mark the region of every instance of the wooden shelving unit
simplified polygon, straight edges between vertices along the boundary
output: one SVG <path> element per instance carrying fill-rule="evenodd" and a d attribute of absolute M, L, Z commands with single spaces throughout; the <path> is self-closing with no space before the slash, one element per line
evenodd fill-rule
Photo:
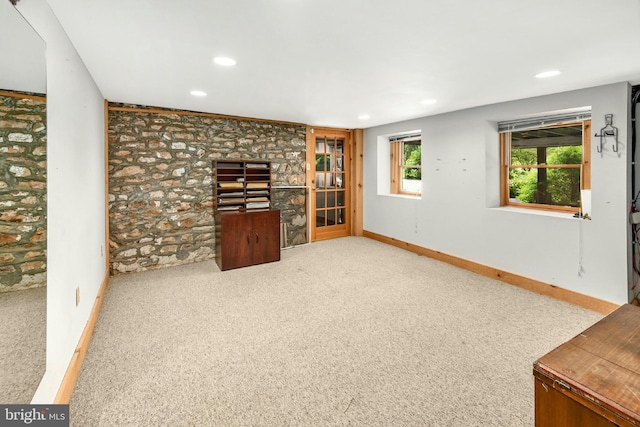
<path fill-rule="evenodd" d="M 268 161 L 225 161 L 214 161 L 214 209 L 219 212 L 228 211 L 239 211 L 261 209 L 269 209 L 271 205 L 271 167 Z"/>
<path fill-rule="evenodd" d="M 225 270 L 280 260 L 280 211 L 271 209 L 271 163 L 266 161 L 223 160 L 225 161 L 214 161 L 214 193 L 216 261 L 221 270 Z"/>

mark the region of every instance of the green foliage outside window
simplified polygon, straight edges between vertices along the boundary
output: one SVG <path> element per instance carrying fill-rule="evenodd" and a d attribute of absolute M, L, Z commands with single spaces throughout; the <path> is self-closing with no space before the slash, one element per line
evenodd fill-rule
<path fill-rule="evenodd" d="M 328 170 L 329 156 L 327 155 L 320 154 L 316 154 L 316 168 L 315 168 L 317 172 L 322 171 Z"/>
<path fill-rule="evenodd" d="M 511 168 L 509 172 L 509 186 L 510 198 L 525 203 L 541 203 L 559 206 L 580 206 L 580 168 L 548 168 L 544 169 L 538 168 Z M 546 148 L 546 165 L 563 165 L 582 164 L 582 146 L 563 146 Z M 537 148 L 512 149 L 511 158 L 512 165 L 537 165 Z M 546 170 L 546 180 L 544 176 Z"/>
<path fill-rule="evenodd" d="M 404 143 L 404 166 L 421 166 L 421 144 L 416 144 Z M 402 175 L 403 179 L 421 180 L 421 168 L 402 167 Z"/>

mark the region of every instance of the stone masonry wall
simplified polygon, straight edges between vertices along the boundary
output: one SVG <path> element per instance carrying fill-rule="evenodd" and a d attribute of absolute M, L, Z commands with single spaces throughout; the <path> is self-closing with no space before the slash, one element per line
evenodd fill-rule
<path fill-rule="evenodd" d="M 112 274 L 144 270 L 210 259 L 215 256 L 215 228 L 213 212 L 213 191 L 212 166 L 215 159 L 263 159 L 272 161 L 272 185 L 305 185 L 305 126 L 168 110 L 161 111 L 120 104 L 110 104 L 109 119 L 109 203 L 110 249 Z M 282 210 L 282 221 L 287 223 L 287 241 L 292 245 L 306 242 L 306 199 L 294 193 L 279 197 L 274 207 Z"/>
<path fill-rule="evenodd" d="M 23 94 L 3 92 L 0 95 L 0 292 L 16 290 L 46 285 L 46 101 L 44 97 L 35 97 Z"/>

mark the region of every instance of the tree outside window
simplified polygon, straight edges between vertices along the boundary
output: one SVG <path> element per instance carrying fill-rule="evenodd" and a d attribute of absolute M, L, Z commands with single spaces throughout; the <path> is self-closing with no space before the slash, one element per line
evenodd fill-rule
<path fill-rule="evenodd" d="M 420 195 L 422 179 L 421 174 L 421 141 L 419 135 L 401 140 L 391 142 L 391 192 L 398 194 Z"/>
<path fill-rule="evenodd" d="M 538 129 L 509 132 L 501 135 L 503 164 L 502 182 L 503 192 L 503 205 L 512 205 L 559 210 L 579 211 L 581 204 L 581 189 L 590 189 L 590 156 L 589 131 L 590 121 L 550 126 Z"/>

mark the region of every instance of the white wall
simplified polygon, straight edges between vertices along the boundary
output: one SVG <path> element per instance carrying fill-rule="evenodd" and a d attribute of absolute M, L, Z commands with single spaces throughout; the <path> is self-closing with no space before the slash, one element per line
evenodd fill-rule
<path fill-rule="evenodd" d="M 629 247 L 627 211 L 629 203 L 630 149 L 629 107 L 630 87 L 626 82 L 599 87 L 487 106 L 366 129 L 364 133 L 364 229 L 574 291 L 619 304 L 628 302 L 628 255 Z M 499 139 L 496 122 L 523 116 L 585 106 L 592 106 L 592 128 L 594 133 L 604 126 L 604 114 L 612 113 L 622 142 L 619 154 L 613 153 L 609 143 L 602 157 L 596 150 L 600 138 L 592 139 L 592 220 L 575 219 L 570 214 L 558 214 L 499 206 Z M 378 148 L 386 136 L 420 128 L 422 135 L 423 194 L 420 199 L 388 195 L 384 184 L 388 174 L 388 152 Z"/>
<path fill-rule="evenodd" d="M 87 321 L 106 271 L 106 262 L 102 248 L 105 242 L 104 99 L 45 0 L 31 0 L 18 3 L 18 9 L 44 40 L 46 44 L 47 89 L 47 226 L 48 230 L 47 271 L 47 328 L 46 371 L 32 403 L 51 403 L 57 392 Z M 75 297 L 76 287 L 80 287 L 80 304 L 76 308 Z"/>

